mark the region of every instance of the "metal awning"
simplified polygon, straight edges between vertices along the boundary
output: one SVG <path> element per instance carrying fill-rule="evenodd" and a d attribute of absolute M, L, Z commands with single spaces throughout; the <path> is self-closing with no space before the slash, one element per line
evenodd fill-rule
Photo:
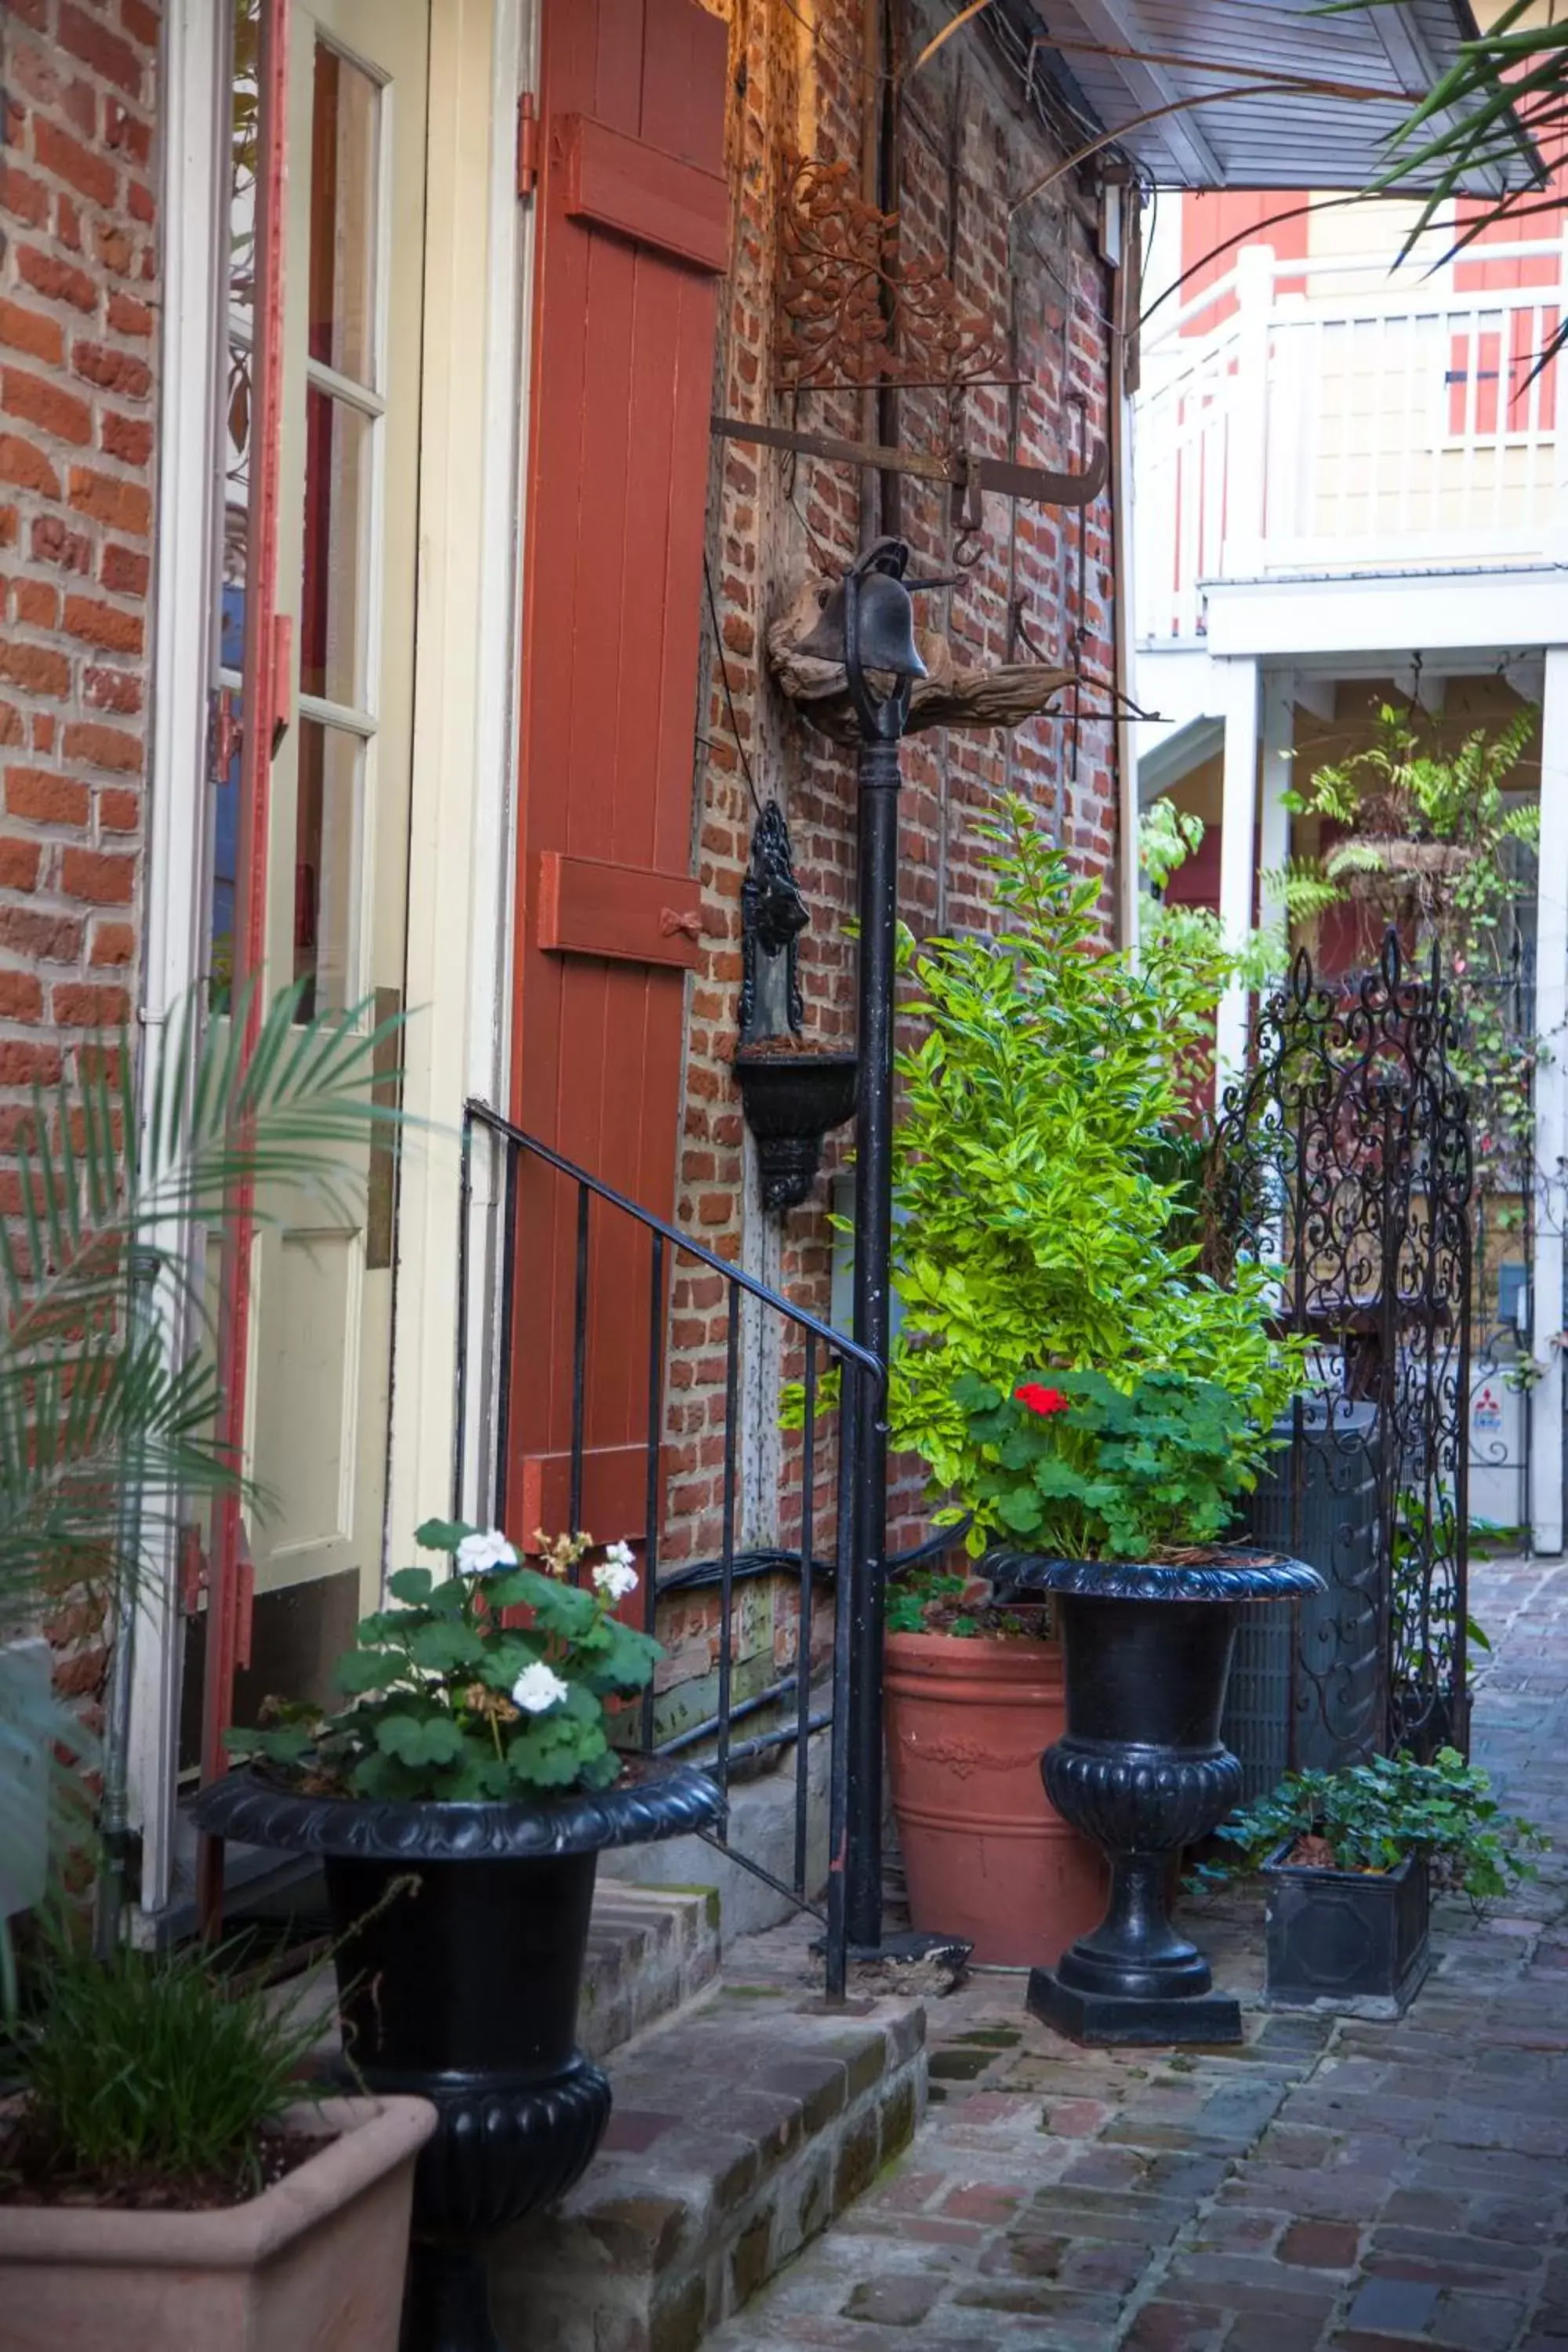
<path fill-rule="evenodd" d="M 1159 185 L 1189 188 L 1363 188 L 1386 163 L 1385 140 L 1455 61 L 1460 44 L 1478 31 L 1468 0 L 1398 0 L 1342 15 L 1324 15 L 1322 0 L 998 0 L 1012 50 L 1022 37 L 1039 68 L 1049 70 L 1059 98 L 1089 124 L 1117 134 L 1117 144 Z M 1521 131 L 1518 166 L 1478 174 L 1471 192 L 1492 194 L 1536 177 L 1533 152 Z"/>

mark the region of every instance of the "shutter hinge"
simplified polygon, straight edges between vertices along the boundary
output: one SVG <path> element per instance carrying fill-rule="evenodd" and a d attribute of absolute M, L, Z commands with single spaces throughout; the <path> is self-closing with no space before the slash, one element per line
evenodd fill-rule
<path fill-rule="evenodd" d="M 534 194 L 538 183 L 540 152 L 540 126 L 536 96 L 531 90 L 520 93 L 518 104 L 516 157 L 516 194 L 520 200 L 530 199 Z"/>

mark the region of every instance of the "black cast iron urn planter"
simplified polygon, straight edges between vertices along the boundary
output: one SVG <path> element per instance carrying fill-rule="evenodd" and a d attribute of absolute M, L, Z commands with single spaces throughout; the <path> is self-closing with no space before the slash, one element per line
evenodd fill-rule
<path fill-rule="evenodd" d="M 1230 1812 L 1241 1793 L 1242 1768 L 1220 1740 L 1219 1727 L 1240 1608 L 1246 1602 L 1288 1599 L 1323 1589 L 1318 1572 L 1301 1561 L 1229 1548 L 1199 1564 L 1091 1562 L 996 1552 L 983 1565 L 1002 1592 L 1054 1595 L 1064 1644 L 1067 1732 L 1041 1759 L 1046 1794 L 1061 1816 L 1100 1846 L 1110 1865 L 1110 1895 L 1105 1919 L 1048 1966 L 1031 1969 L 1029 2011 L 1068 2037 L 1086 2042 L 1146 2044 L 1240 2042 L 1240 2003 L 1214 1990 L 1209 1962 L 1175 1927 L 1169 1914 L 1171 1865 Z"/>
<path fill-rule="evenodd" d="M 576 2018 L 599 1852 L 709 1828 L 723 1812 L 716 1785 L 690 1768 L 654 1765 L 620 1788 L 531 1804 L 508 1801 L 386 1803 L 303 1795 L 256 1770 L 235 1771 L 203 1792 L 195 1810 L 200 1828 L 226 1840 L 321 1855 L 326 1883 L 345 2050 L 357 2077 L 375 2092 L 417 2094 L 437 2105 L 440 2122 L 417 2167 L 403 2352 L 502 2352 L 490 2317 L 483 2245 L 504 2228 L 565 2193 L 585 2172 L 608 2124 L 612 2095 L 607 2078 L 575 2048 Z"/>

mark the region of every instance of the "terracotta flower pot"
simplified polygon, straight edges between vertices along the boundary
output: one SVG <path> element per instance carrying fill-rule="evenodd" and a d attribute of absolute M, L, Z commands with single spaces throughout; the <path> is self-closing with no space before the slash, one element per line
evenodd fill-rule
<path fill-rule="evenodd" d="M 220 2347 L 272 2352 L 394 2352 L 398 2340 L 415 2163 L 419 2148 L 436 2127 L 436 2110 L 421 2098 L 334 2100 L 289 2111 L 289 2127 L 338 2133 L 322 2149 L 260 2195 L 238 2206 L 203 2211 L 143 2211 L 83 2207 L 0 2206 L 0 2333 L 7 2352 L 211 2352 Z"/>
<path fill-rule="evenodd" d="M 1107 1869 L 1098 1851 L 1066 1824 L 1044 1796 L 1039 1757 L 1065 1730 L 1064 1663 L 1058 1641 L 972 1638 L 920 1633 L 889 1634 L 886 1642 L 884 1695 L 891 1786 L 913 1926 L 970 1939 L 977 1963 L 1047 1965 L 1102 1916 L 1107 1897 Z"/>

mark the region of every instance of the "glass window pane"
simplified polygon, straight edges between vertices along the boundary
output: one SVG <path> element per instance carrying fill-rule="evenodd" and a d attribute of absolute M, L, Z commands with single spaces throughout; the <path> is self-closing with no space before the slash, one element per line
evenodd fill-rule
<path fill-rule="evenodd" d="M 294 977 L 305 982 L 298 1016 L 307 1021 L 321 1011 L 342 1011 L 360 995 L 356 971 L 364 746 L 356 736 L 304 718 L 299 722 L 298 798 L 294 906 Z"/>
<path fill-rule="evenodd" d="M 320 41 L 315 52 L 311 173 L 308 349 L 312 359 L 370 386 L 374 382 L 376 156 L 380 92 L 365 73 Z"/>
<path fill-rule="evenodd" d="M 300 627 L 300 691 L 358 709 L 365 705 L 364 646 L 366 562 L 374 420 L 313 387 L 307 392 L 304 548 Z"/>

